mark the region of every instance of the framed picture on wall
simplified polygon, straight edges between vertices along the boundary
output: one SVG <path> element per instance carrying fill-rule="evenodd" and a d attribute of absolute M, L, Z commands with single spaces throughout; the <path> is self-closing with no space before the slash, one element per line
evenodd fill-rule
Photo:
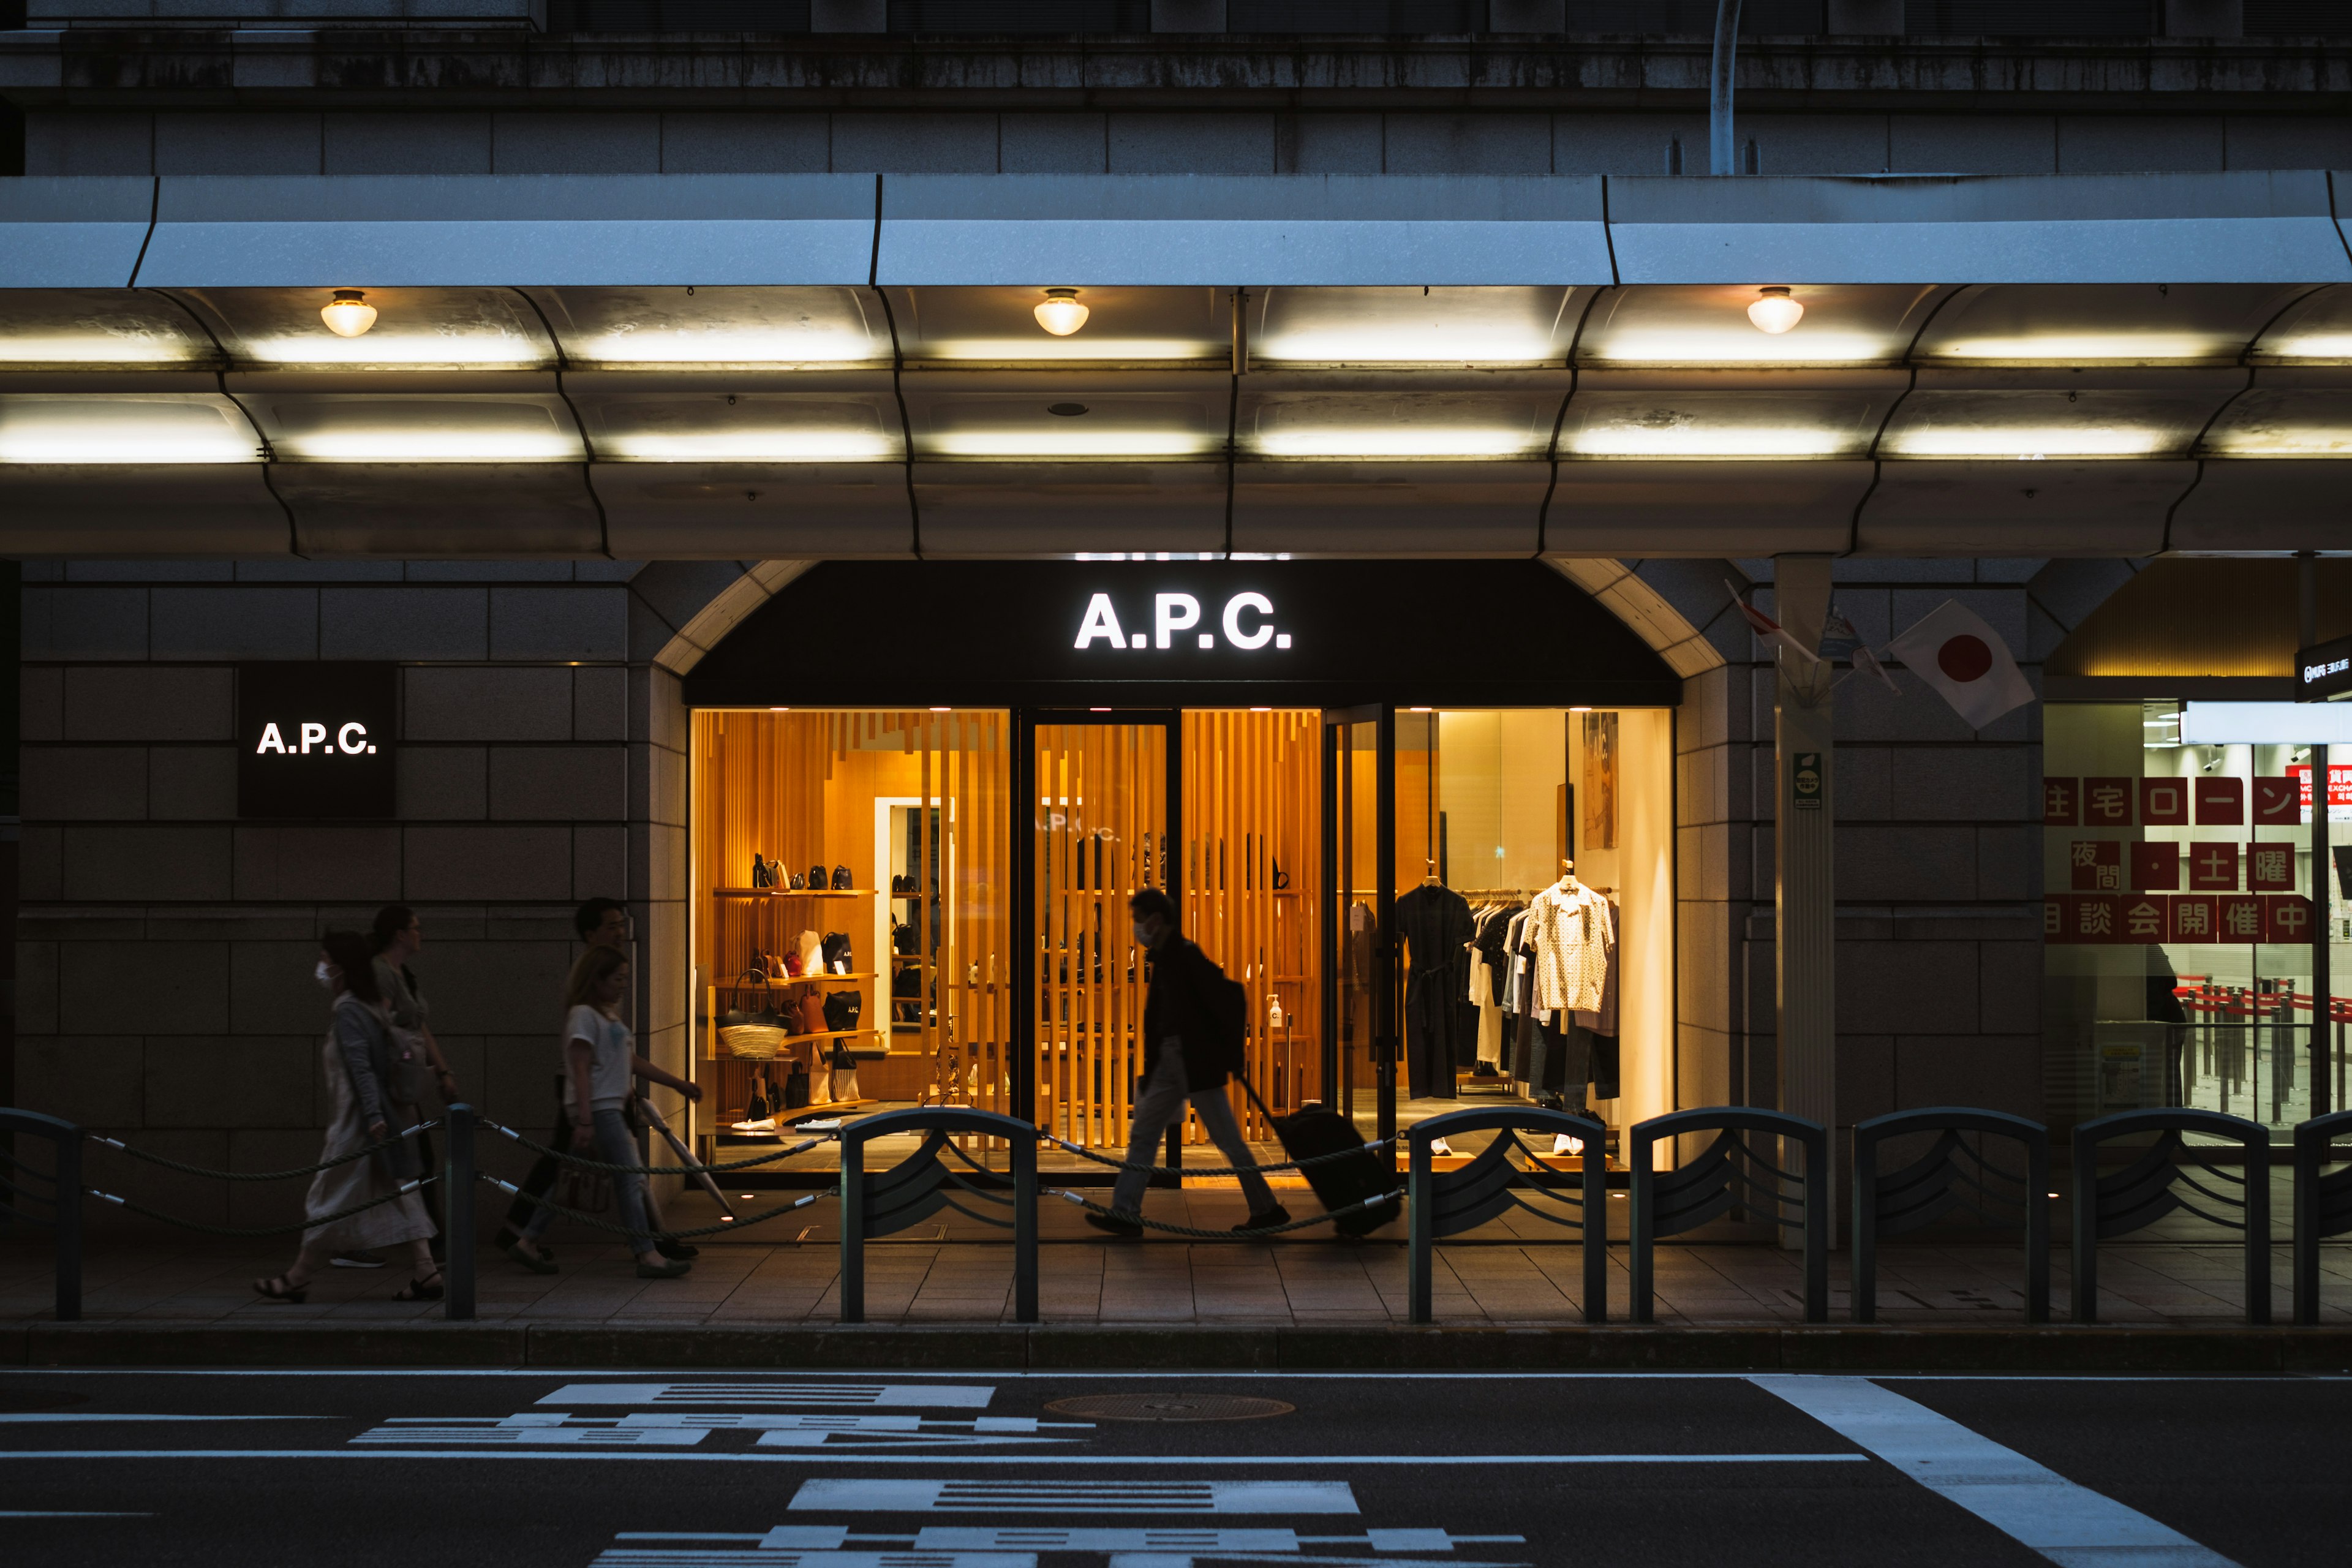
<path fill-rule="evenodd" d="M 1617 846 L 1618 714 L 1588 712 L 1581 715 L 1580 792 L 1583 813 L 1580 841 L 1587 849 L 1614 849 Z"/>

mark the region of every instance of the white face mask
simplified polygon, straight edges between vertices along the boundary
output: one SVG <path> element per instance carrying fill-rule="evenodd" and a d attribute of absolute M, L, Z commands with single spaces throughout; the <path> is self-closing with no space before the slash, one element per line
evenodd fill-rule
<path fill-rule="evenodd" d="M 334 984 L 334 973 L 327 961 L 321 959 L 317 964 L 313 973 L 318 984 L 323 988 L 332 990 Z"/>
<path fill-rule="evenodd" d="M 1152 946 L 1153 928 L 1146 921 L 1137 921 L 1132 927 L 1135 942 L 1139 945 L 1148 949 Z"/>

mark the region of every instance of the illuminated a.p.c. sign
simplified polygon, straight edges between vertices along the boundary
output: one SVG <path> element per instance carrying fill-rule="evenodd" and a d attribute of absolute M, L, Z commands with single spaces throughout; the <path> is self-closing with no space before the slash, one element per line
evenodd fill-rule
<path fill-rule="evenodd" d="M 1125 628 L 1110 593 L 1093 592 L 1080 620 L 1074 646 L 1081 653 L 1098 647 L 1123 650 L 1170 649 L 1189 645 L 1205 650 L 1220 647 L 1219 634 L 1200 629 L 1204 607 L 1195 595 L 1180 591 L 1154 593 L 1149 618 L 1150 631 Z M 1251 589 L 1233 594 L 1224 602 L 1219 621 L 1223 645 L 1241 651 L 1291 648 L 1292 634 L 1276 629 L 1274 604 L 1266 595 Z M 1147 623 L 1139 616 L 1134 623 L 1139 627 Z M 1188 635 L 1194 640 L 1189 644 L 1181 640 Z"/>
<path fill-rule="evenodd" d="M 246 818 L 387 818 L 394 815 L 398 671 L 389 663 L 284 661 L 238 667 L 236 719 L 238 815 Z"/>

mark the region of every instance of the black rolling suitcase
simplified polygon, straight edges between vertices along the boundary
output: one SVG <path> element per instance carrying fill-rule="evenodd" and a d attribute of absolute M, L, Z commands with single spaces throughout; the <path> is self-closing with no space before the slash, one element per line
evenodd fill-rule
<path fill-rule="evenodd" d="M 1272 1115 L 1247 1079 L 1242 1079 L 1243 1088 L 1271 1125 L 1287 1157 L 1297 1162 L 1329 1155 L 1346 1155 L 1307 1166 L 1300 1172 L 1327 1210 L 1336 1212 L 1401 1189 L 1404 1179 L 1367 1147 L 1360 1132 L 1349 1120 L 1327 1110 L 1306 1110 L 1288 1116 Z M 1342 1215 L 1333 1224 L 1344 1236 L 1361 1237 L 1402 1215 L 1402 1199 Z"/>

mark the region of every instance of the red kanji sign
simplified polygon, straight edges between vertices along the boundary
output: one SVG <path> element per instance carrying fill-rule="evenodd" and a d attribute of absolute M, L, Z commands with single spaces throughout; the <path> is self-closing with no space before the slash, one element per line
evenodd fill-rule
<path fill-rule="evenodd" d="M 2328 768 L 2328 795 L 2330 807 L 2342 806 L 2352 807 L 2352 763 L 2339 763 L 2331 762 Z M 2294 764 L 2286 768 L 2287 776 L 2296 781 L 2298 786 L 2299 806 L 2308 808 L 2312 801 L 2309 764 Z"/>
<path fill-rule="evenodd" d="M 2242 826 L 2244 821 L 2244 785 L 2242 780 L 2233 777 L 2200 777 L 2194 781 L 2194 798 L 2196 820 L 2200 826 Z"/>
<path fill-rule="evenodd" d="M 2261 892 L 2291 892 L 2294 887 L 2294 853 L 2292 844 L 2273 842 L 2254 842 L 2247 845 L 2247 885 L 2250 890 Z"/>
<path fill-rule="evenodd" d="M 2043 783 L 2044 795 L 2044 826 L 2074 826 L 2081 824 L 2081 781 L 2077 777 L 2045 776 Z"/>
<path fill-rule="evenodd" d="M 2133 944 L 2153 944 L 2165 940 L 2168 921 L 2168 900 L 2159 895 L 2126 898 L 2121 900 L 2121 942 Z"/>
<path fill-rule="evenodd" d="M 2157 777 L 2139 780 L 2139 822 L 2144 826 L 2188 826 L 2189 822 L 2189 780 L 2179 777 Z"/>
<path fill-rule="evenodd" d="M 2309 900 L 2297 894 L 2267 895 L 2262 899 L 2263 921 L 2263 942 L 2277 943 L 2303 943 L 2311 941 L 2313 920 L 2312 907 Z"/>
<path fill-rule="evenodd" d="M 2217 921 L 2217 900 L 2211 896 L 2186 894 L 2170 899 L 2168 940 L 2175 942 L 2210 942 L 2216 940 Z"/>
<path fill-rule="evenodd" d="M 2253 896 L 2223 896 L 2217 900 L 2217 941 L 2228 943 L 2252 943 L 2263 940 L 2265 925 L 2261 899 Z"/>
<path fill-rule="evenodd" d="M 2238 847 L 2234 842 L 2194 843 L 2189 849 L 2189 888 L 2197 891 L 2234 892 L 2238 887 Z"/>
<path fill-rule="evenodd" d="M 2071 888 L 2076 891 L 2116 891 L 2123 888 L 2123 845 L 2121 841 L 2073 841 L 2070 849 Z"/>
<path fill-rule="evenodd" d="M 2093 826 L 2128 826 L 2132 825 L 2136 780 L 2124 777 L 2089 777 L 2083 780 L 2083 825 Z"/>
<path fill-rule="evenodd" d="M 2304 805 L 2297 781 L 2291 776 L 2270 777 L 2258 775 L 2252 779 L 2252 824 L 2256 826 L 2294 826 L 2300 823 Z"/>
<path fill-rule="evenodd" d="M 2066 906 L 2068 901 L 2063 895 L 2045 895 L 2043 899 L 2043 936 L 2045 942 L 2056 943 L 2069 941 Z"/>
<path fill-rule="evenodd" d="M 2070 897 L 2068 912 L 2069 940 L 2076 942 L 2112 943 L 2117 940 L 2121 923 L 2118 906 L 2121 900 L 2108 894 Z"/>
<path fill-rule="evenodd" d="M 2180 844 L 2169 841 L 2135 842 L 2130 845 L 2130 888 L 2136 891 L 2175 891 L 2180 888 Z"/>

